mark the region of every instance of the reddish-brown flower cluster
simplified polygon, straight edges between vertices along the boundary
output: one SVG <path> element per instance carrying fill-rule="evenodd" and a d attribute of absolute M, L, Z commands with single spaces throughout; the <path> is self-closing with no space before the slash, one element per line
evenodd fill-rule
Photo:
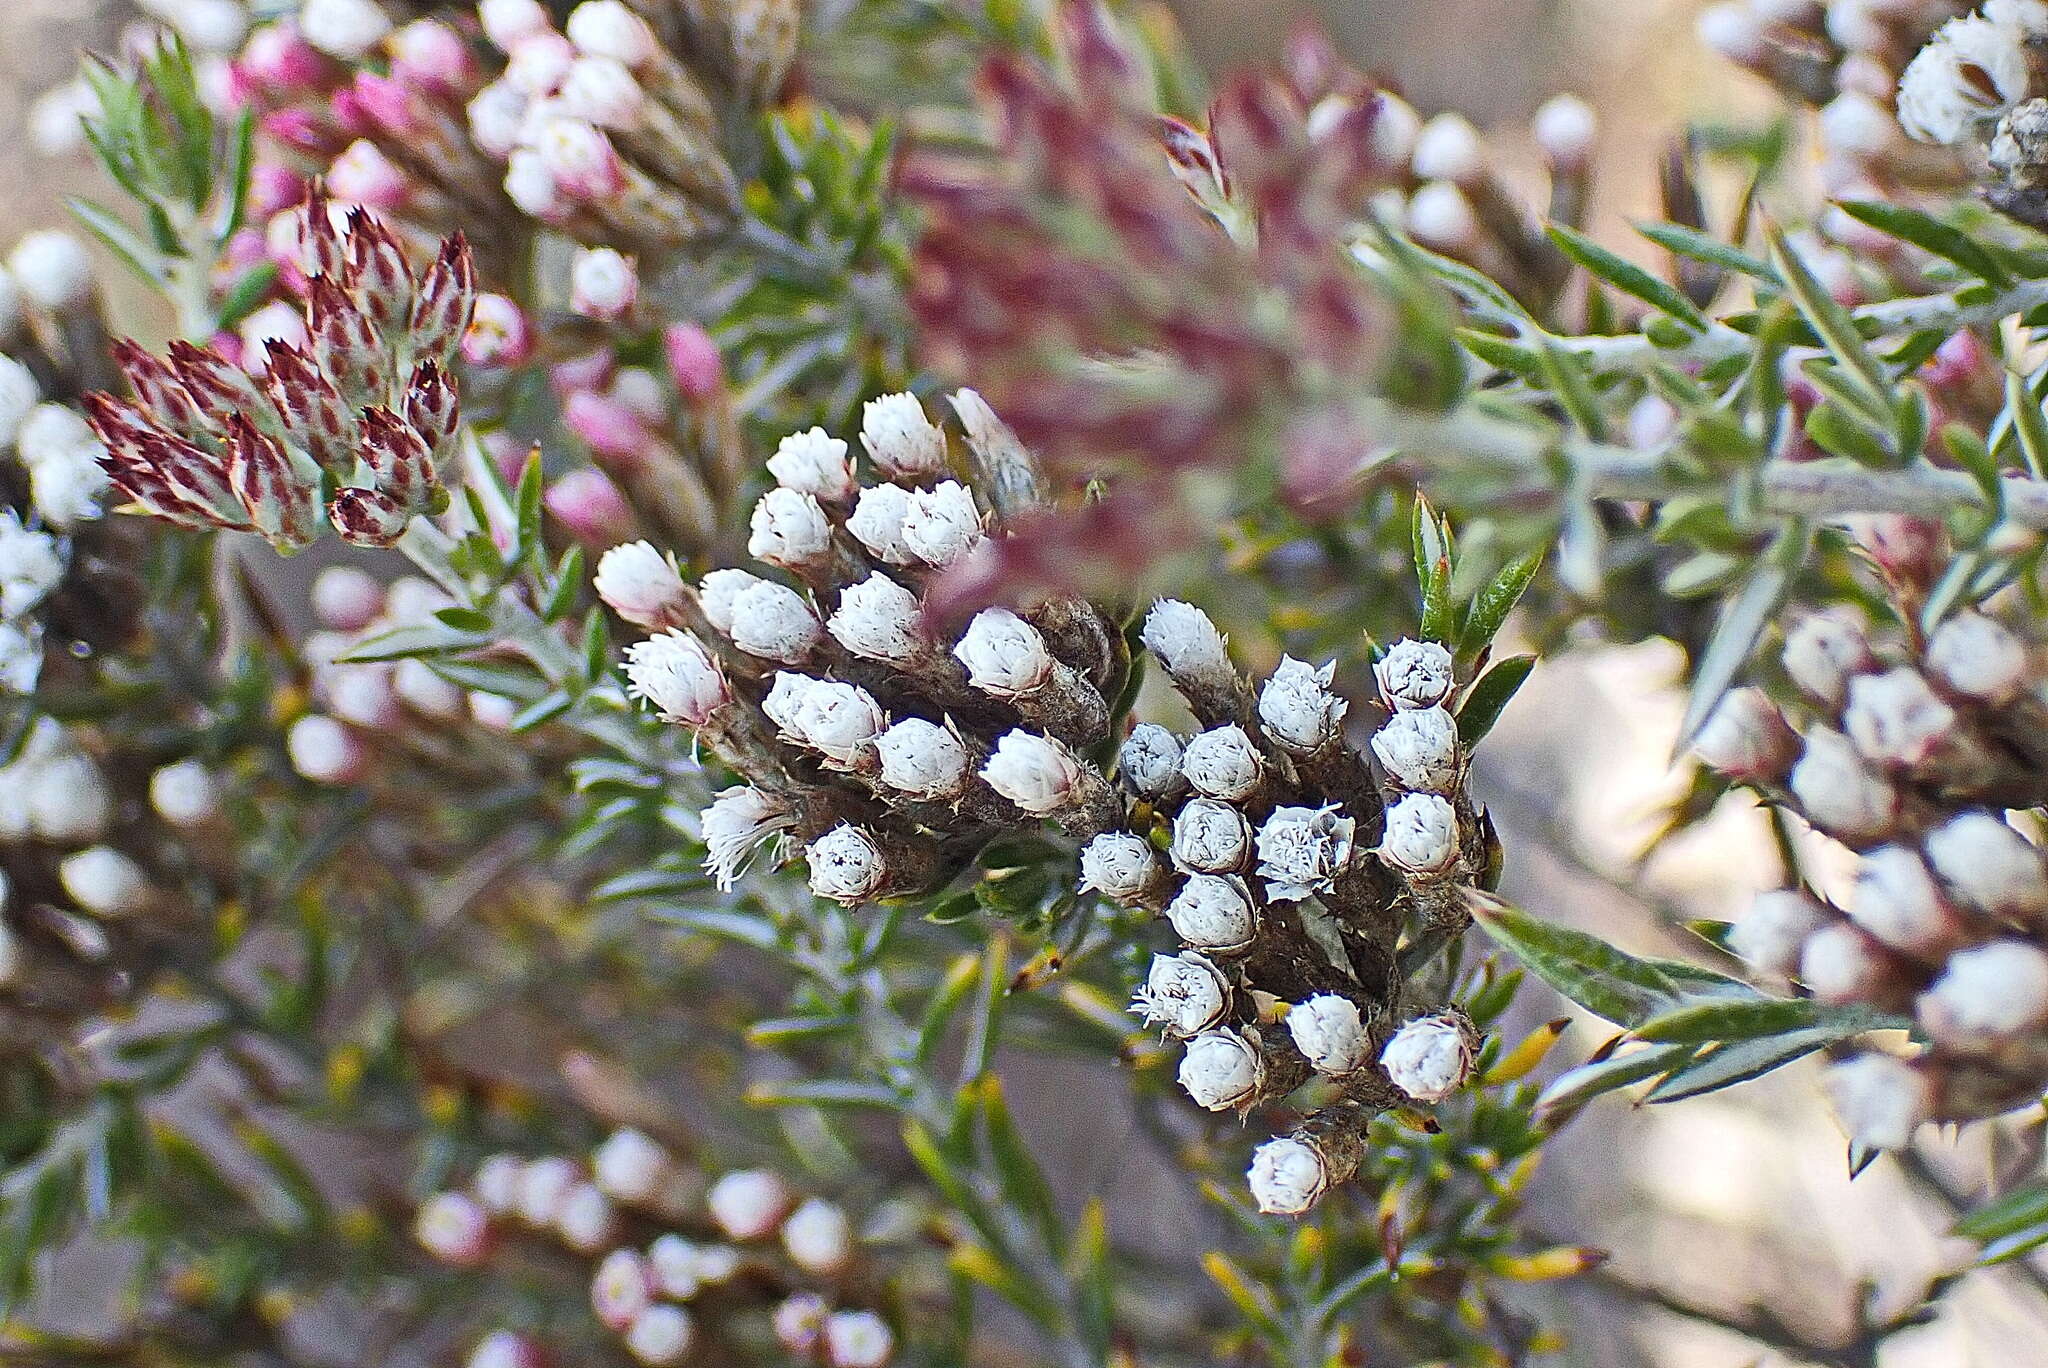
<path fill-rule="evenodd" d="M 1348 254 L 1346 225 L 1362 218 L 1369 190 L 1392 170 L 1376 164 L 1372 131 L 1379 97 L 1317 42 L 1299 43 L 1286 75 L 1235 80 L 1211 107 L 1208 130 L 1152 114 L 1138 64 L 1095 4 L 1072 4 L 1062 18 L 1065 75 L 1016 53 L 991 59 L 981 81 L 998 157 L 982 164 L 922 154 L 906 164 L 902 180 L 928 216 L 912 298 L 937 363 L 970 374 L 1062 475 L 1083 480 L 1113 469 L 1126 477 L 1116 498 L 1153 511 L 1147 534 L 1109 508 L 1091 515 L 1091 539 L 1111 526 L 1119 537 L 1170 537 L 1160 482 L 1173 471 L 1267 460 L 1288 474 L 1283 453 L 1302 444 L 1272 427 L 1276 393 L 1290 396 L 1287 410 L 1322 423 L 1340 395 L 1357 393 L 1379 366 L 1380 309 L 1367 279 Z M 1018 570 L 1031 570 L 1036 538 L 1017 541 Z M 1306 501 L 1327 490 L 1303 486 L 1292 491 Z M 1046 535 L 1075 543 L 1075 526 Z M 1037 571 L 1071 557 L 1039 557 Z"/>
<path fill-rule="evenodd" d="M 85 401 L 114 483 L 145 511 L 183 525 L 257 532 L 281 550 L 299 550 L 318 537 L 322 512 L 343 539 L 359 545 L 391 545 L 415 515 L 430 510 L 443 496 L 435 466 L 454 442 L 459 403 L 446 369 L 468 323 L 475 292 L 470 254 L 460 235 L 445 242 L 435 261 L 415 279 L 395 239 L 379 222 L 356 210 L 339 231 L 325 202 L 315 197 L 306 216 L 309 287 L 305 310 L 306 346 L 269 341 L 244 369 L 214 349 L 177 341 L 162 358 L 129 341 L 116 345 L 116 358 L 135 396 L 132 402 L 99 392 Z"/>

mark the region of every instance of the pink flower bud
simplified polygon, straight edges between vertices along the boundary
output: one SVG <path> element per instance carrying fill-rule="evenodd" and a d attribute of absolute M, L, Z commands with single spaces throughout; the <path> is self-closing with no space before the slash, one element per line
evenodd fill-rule
<path fill-rule="evenodd" d="M 299 27 L 308 43 L 322 52 L 345 61 L 354 61 L 363 57 L 392 30 L 391 20 L 373 0 L 305 0 L 298 17 Z"/>
<path fill-rule="evenodd" d="M 519 365 L 531 355 L 534 344 L 533 333 L 523 310 L 507 296 L 485 293 L 477 298 L 470 323 L 462 334 L 461 351 L 465 360 L 474 366 L 505 368 Z"/>
<path fill-rule="evenodd" d="M 507 51 L 508 60 L 504 80 L 535 100 L 554 94 L 576 57 L 574 46 L 561 35 L 548 30 L 537 30 L 518 37 Z"/>
<path fill-rule="evenodd" d="M 626 186 L 623 166 L 607 135 L 586 121 L 565 117 L 550 118 L 540 131 L 535 146 L 559 190 L 570 199 L 584 201 L 602 200 L 618 195 Z"/>
<path fill-rule="evenodd" d="M 601 470 L 578 469 L 567 472 L 547 487 L 543 497 L 544 507 L 579 541 L 590 546 L 610 545 L 631 534 L 637 528 L 637 518 L 631 505 L 616 483 Z"/>
<path fill-rule="evenodd" d="M 702 327 L 692 323 L 672 325 L 663 334 L 666 359 L 679 393 L 690 402 L 703 402 L 718 393 L 725 385 L 722 362 L 716 343 Z"/>
<path fill-rule="evenodd" d="M 237 59 L 237 70 L 243 78 L 273 100 L 282 100 L 322 83 L 329 69 L 327 59 L 303 38 L 299 25 L 293 19 L 287 18 L 257 28 L 249 37 Z"/>
<path fill-rule="evenodd" d="M 468 87 L 475 79 L 475 66 L 467 44 L 453 28 L 441 21 L 422 19 L 402 27 L 391 39 L 391 69 L 394 78 L 452 95 Z"/>
<path fill-rule="evenodd" d="M 326 568 L 315 578 L 310 593 L 312 610 L 315 618 L 323 627 L 342 632 L 357 632 L 368 626 L 384 608 L 383 584 L 356 566 L 338 565 Z"/>
<path fill-rule="evenodd" d="M 563 423 L 596 454 L 616 468 L 636 466 L 645 459 L 657 440 L 644 421 L 631 408 L 608 397 L 585 391 L 570 395 L 563 409 Z"/>
<path fill-rule="evenodd" d="M 360 139 L 347 147 L 329 168 L 326 184 L 337 202 L 357 204 L 374 209 L 396 211 L 403 209 L 411 198 L 412 184 L 408 177 L 373 143 Z"/>
<path fill-rule="evenodd" d="M 799 1358 L 811 1358 L 820 1344 L 829 1309 L 824 1301 L 814 1293 L 798 1292 L 788 1297 L 778 1304 L 772 1315 L 772 1326 L 777 1342 L 788 1353 Z"/>
<path fill-rule="evenodd" d="M 518 145 L 521 128 L 529 106 L 529 97 L 510 82 L 500 80 L 485 86 L 468 103 L 465 112 L 472 139 L 480 150 L 494 159 L 503 160 L 511 157 Z M 535 189 L 529 179 L 526 193 L 550 197 L 554 194 L 552 177 L 547 175 L 536 155 L 533 165 L 545 182 L 545 192 Z M 534 212 L 518 192 L 513 192 L 508 184 L 508 192 L 529 214 Z"/>

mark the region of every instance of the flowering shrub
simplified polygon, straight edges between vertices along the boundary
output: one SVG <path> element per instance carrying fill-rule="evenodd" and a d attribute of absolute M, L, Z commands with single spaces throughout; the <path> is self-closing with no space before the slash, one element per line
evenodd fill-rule
<path fill-rule="evenodd" d="M 1706 11 L 1701 38 L 1816 113 L 1821 203 L 1787 182 L 1789 125 L 1682 139 L 1663 163 L 1663 217 L 1629 245 L 1587 235 L 1598 119 L 1568 95 L 1533 118 L 1548 203 L 1455 111 L 1426 117 L 1303 34 L 1274 68 L 1203 83 L 1150 9 L 766 0 L 307 0 L 293 7 L 162 0 L 121 48 L 40 103 L 38 142 L 97 154 L 122 198 L 76 205 L 82 227 L 168 306 L 163 346 L 118 337 L 79 237 L 29 234 L 0 281 L 0 1141 L 0 1341 L 55 1361 L 292 1361 L 341 1323 L 351 1362 L 747 1364 L 1521 1362 L 1563 1344 L 1560 1308 L 1527 1285 L 1594 1273 L 1604 1256 L 1523 1212 L 1546 1142 L 1609 1091 L 1677 1103 L 1820 1053 L 1855 1169 L 1930 1142 L 1925 1121 L 1997 1126 L 2048 1091 L 2042 560 L 2048 510 L 2042 155 L 2048 7 L 1751 0 Z M 1685 658 L 1683 831 L 1739 789 L 1766 811 L 1783 863 L 1739 922 L 1697 924 L 1692 957 L 1633 956 L 1508 888 L 1483 745 L 1545 653 L 1659 637 Z M 1143 1250 L 1131 1215 L 1042 1156 L 1113 1104 L 1203 1225 L 1200 1249 Z M 2048 1178 L 2020 1173 L 1957 1226 L 1996 1260 L 2048 1242 Z M 56 1254 L 112 1246 L 134 1271 L 77 1343 L 50 1329 L 95 1295 Z M 1092 1094 L 1015 1101 L 1014 1060 L 1085 1060 Z M 1615 1028 L 1591 1053 L 1529 1010 L 1540 990 Z M 1861 1319 L 1857 1363 L 1923 1315 Z"/>

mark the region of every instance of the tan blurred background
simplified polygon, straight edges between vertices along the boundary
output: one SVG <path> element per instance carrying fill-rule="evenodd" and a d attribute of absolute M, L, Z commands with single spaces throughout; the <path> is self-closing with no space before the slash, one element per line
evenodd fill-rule
<path fill-rule="evenodd" d="M 1911 1303 L 1933 1274 L 1967 1260 L 1969 1248 L 1940 1236 L 1954 1216 L 1938 1184 L 1963 1193 L 1984 1181 L 1983 1143 L 1926 1146 L 1928 1171 L 1913 1177 L 1889 1159 L 1850 1184 L 1841 1136 L 1817 1098 L 1812 1066 L 1674 1109 L 1600 1104 L 1560 1138 L 1534 1191 L 1534 1223 L 1546 1235 L 1614 1250 L 1608 1273 L 1635 1293 L 1587 1282 L 1535 1295 L 1565 1304 L 1572 1346 L 1553 1361 L 1604 1368 L 1732 1368 L 1809 1363 L 1876 1368 L 2020 1368 L 2048 1364 L 2048 1297 L 2032 1268 L 1975 1273 L 1948 1298 L 1934 1324 L 1893 1338 L 1874 1359 L 1839 1349 L 1866 1281 L 1883 1309 Z M 1273 55 L 1294 24 L 1318 15 L 1357 63 L 1395 83 L 1424 113 L 1459 108 L 1513 150 L 1526 117 L 1546 96 L 1569 89 L 1602 112 L 1599 231 L 1620 243 L 1627 218 L 1650 212 L 1654 155 L 1689 114 L 1763 112 L 1763 92 L 1700 50 L 1690 35 L 1699 0 L 1328 0 L 1291 6 L 1246 0 L 1176 0 L 1197 49 L 1212 66 Z M 1502 821 L 1510 853 L 1510 894 L 1536 911 L 1607 934 L 1633 950 L 1686 952 L 1665 927 L 1686 916 L 1731 916 L 1776 872 L 1753 814 L 1736 806 L 1643 872 L 1632 867 L 1658 802 L 1675 784 L 1667 759 L 1678 718 L 1675 651 L 1656 646 L 1588 652 L 1544 665 L 1486 749 L 1478 789 Z M 32 96 L 67 77 L 80 48 L 108 42 L 128 7 L 116 0 L 16 0 L 0 10 L 0 237 L 57 219 L 62 197 L 98 184 L 89 167 L 38 161 L 19 132 Z M 1054 1169 L 1089 1173 L 1127 1198 L 1111 1209 L 1153 1211 L 1151 1238 L 1178 1243 L 1183 1212 L 1157 1212 L 1141 1153 L 1103 1165 L 1102 1138 L 1119 1130 L 1113 1117 L 1086 1132 L 1036 1135 Z M 1605 1037 L 1598 1022 L 1581 1020 L 1559 1051 L 1582 1057 Z M 1020 1084 L 1058 1091 L 1063 1064 L 1026 1064 Z M 1758 1324 L 1780 1347 L 1713 1327 L 1716 1319 Z M 148 326 L 121 313 L 135 298 L 115 293 L 116 326 Z M 1537 1000 L 1526 1011 L 1531 1025 L 1557 1005 Z M 1700 1316 L 1658 1308 L 1659 1300 L 1698 1308 Z"/>

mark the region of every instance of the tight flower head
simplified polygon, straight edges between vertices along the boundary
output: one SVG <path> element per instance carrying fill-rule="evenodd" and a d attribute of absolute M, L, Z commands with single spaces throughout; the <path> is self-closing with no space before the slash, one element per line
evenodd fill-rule
<path fill-rule="evenodd" d="M 1258 1046 L 1235 1031 L 1221 1030 L 1201 1033 L 1188 1041 L 1178 1073 L 1180 1083 L 1198 1105 L 1209 1110 L 1227 1110 L 1246 1104 L 1256 1096 L 1262 1080 L 1263 1070 Z"/>
<path fill-rule="evenodd" d="M 829 436 L 822 428 L 814 427 L 804 432 L 785 436 L 766 466 L 779 485 L 827 503 L 842 503 L 854 497 L 857 487 L 846 441 Z"/>
<path fill-rule="evenodd" d="M 1334 674 L 1334 661 L 1318 668 L 1291 657 L 1284 657 L 1261 691 L 1258 702 L 1259 718 L 1267 734 L 1288 750 L 1302 754 L 1312 754 L 1337 737 L 1349 704 L 1330 689 Z"/>
<path fill-rule="evenodd" d="M 1224 955 L 1244 949 L 1252 943 L 1257 927 L 1257 914 L 1249 891 L 1240 879 L 1230 876 L 1195 874 L 1188 877 L 1166 907 L 1166 916 L 1175 933 L 1191 948 Z"/>
<path fill-rule="evenodd" d="M 1033 816 L 1050 816 L 1070 808 L 1081 798 L 1084 777 L 1081 764 L 1066 746 L 1055 739 L 1019 729 L 1004 734 L 980 774 L 997 793 Z"/>
<path fill-rule="evenodd" d="M 1221 1022 L 1231 1000 L 1229 986 L 1221 971 L 1202 954 L 1185 951 L 1177 955 L 1154 955 L 1145 983 L 1135 993 L 1132 1010 L 1148 1022 L 1157 1024 L 1178 1035 L 1193 1036 Z"/>
<path fill-rule="evenodd" d="M 653 703 L 664 720 L 699 727 L 707 725 L 718 711 L 730 703 L 732 696 L 721 667 L 698 639 L 686 631 L 672 629 L 626 649 L 627 670 L 630 693 Z"/>
<path fill-rule="evenodd" d="M 1134 728 L 1119 750 L 1118 772 L 1125 785 L 1140 797 L 1154 799 L 1171 797 L 1186 785 L 1181 766 L 1184 751 L 1180 742 L 1167 728 L 1151 723 L 1142 723 Z"/>
<path fill-rule="evenodd" d="M 1234 806 L 1217 800 L 1198 798 L 1185 803 L 1174 820 L 1171 853 L 1176 864 L 1187 870 L 1203 873 L 1227 873 L 1241 869 L 1247 862 L 1252 846 L 1252 832 L 1242 813 Z"/>
<path fill-rule="evenodd" d="M 1449 651 L 1437 642 L 1404 639 L 1394 643 L 1373 669 L 1383 697 L 1396 709 L 1425 708 L 1442 704 L 1454 687 L 1453 661 Z"/>
<path fill-rule="evenodd" d="M 1334 805 L 1320 808 L 1277 807 L 1260 829 L 1257 837 L 1258 873 L 1265 882 L 1268 897 L 1280 901 L 1299 900 L 1330 889 L 1352 859 L 1355 822 Z"/>
<path fill-rule="evenodd" d="M 959 737 L 947 727 L 919 718 L 908 718 L 894 724 L 876 738 L 881 781 L 886 787 L 919 799 L 937 801 L 957 798 L 966 788 L 970 757 Z"/>
<path fill-rule="evenodd" d="M 1336 994 L 1317 994 L 1289 1009 L 1285 1022 L 1296 1046 L 1317 1072 L 1337 1076 L 1353 1073 L 1370 1062 L 1370 1043 L 1364 1019 L 1355 1001 Z"/>
<path fill-rule="evenodd" d="M 1193 605 L 1177 600 L 1160 600 L 1148 612 L 1142 631 L 1142 642 L 1174 679 L 1202 687 L 1227 686 L 1235 682 L 1235 671 L 1229 659 L 1226 639 L 1206 613 Z"/>
<path fill-rule="evenodd" d="M 1233 724 L 1201 733 L 1190 740 L 1182 755 L 1182 771 L 1196 792 L 1208 797 L 1235 802 L 1249 798 L 1257 788 L 1264 771 L 1264 761 L 1244 729 Z"/>
<path fill-rule="evenodd" d="M 792 816 L 771 798 L 751 786 L 736 786 L 721 791 L 700 815 L 701 830 L 706 849 L 706 866 L 721 889 L 730 890 L 753 856 L 762 847 L 781 838 L 795 824 Z"/>
<path fill-rule="evenodd" d="M 1309 1138 L 1283 1137 L 1268 1141 L 1256 1148 L 1248 1174 L 1248 1184 L 1261 1213 L 1299 1216 L 1313 1208 L 1330 1186 L 1331 1176 L 1320 1149 Z"/>
<path fill-rule="evenodd" d="M 992 607 L 977 613 L 952 653 L 966 669 L 970 685 L 998 698 L 1013 699 L 1040 689 L 1051 675 L 1056 662 L 1039 631 L 1008 608 Z"/>
<path fill-rule="evenodd" d="M 613 547 L 600 558 L 593 584 L 600 598 L 623 619 L 645 628 L 656 627 L 681 608 L 686 598 L 685 586 L 673 560 L 644 540 Z"/>
<path fill-rule="evenodd" d="M 873 399 L 864 404 L 861 442 L 878 469 L 890 479 L 914 482 L 936 477 L 947 469 L 946 441 L 942 430 L 932 423 L 914 395 L 899 393 Z"/>
<path fill-rule="evenodd" d="M 1126 832 L 1106 832 L 1095 837 L 1083 848 L 1080 859 L 1081 887 L 1085 890 L 1093 890 L 1114 901 L 1128 904 L 1142 899 L 1158 882 L 1161 865 L 1157 852 L 1146 838 Z"/>
<path fill-rule="evenodd" d="M 1470 1024 L 1459 1016 L 1435 1015 L 1412 1020 L 1399 1029 L 1381 1053 L 1381 1063 L 1391 1081 L 1414 1100 L 1432 1103 L 1441 1101 L 1462 1085 L 1471 1071 L 1478 1044 Z"/>
<path fill-rule="evenodd" d="M 850 905 L 872 899 L 886 886 L 889 874 L 887 861 L 879 845 L 871 834 L 854 825 L 843 823 L 811 844 L 804 853 L 810 872 L 809 888 L 819 896 Z"/>

